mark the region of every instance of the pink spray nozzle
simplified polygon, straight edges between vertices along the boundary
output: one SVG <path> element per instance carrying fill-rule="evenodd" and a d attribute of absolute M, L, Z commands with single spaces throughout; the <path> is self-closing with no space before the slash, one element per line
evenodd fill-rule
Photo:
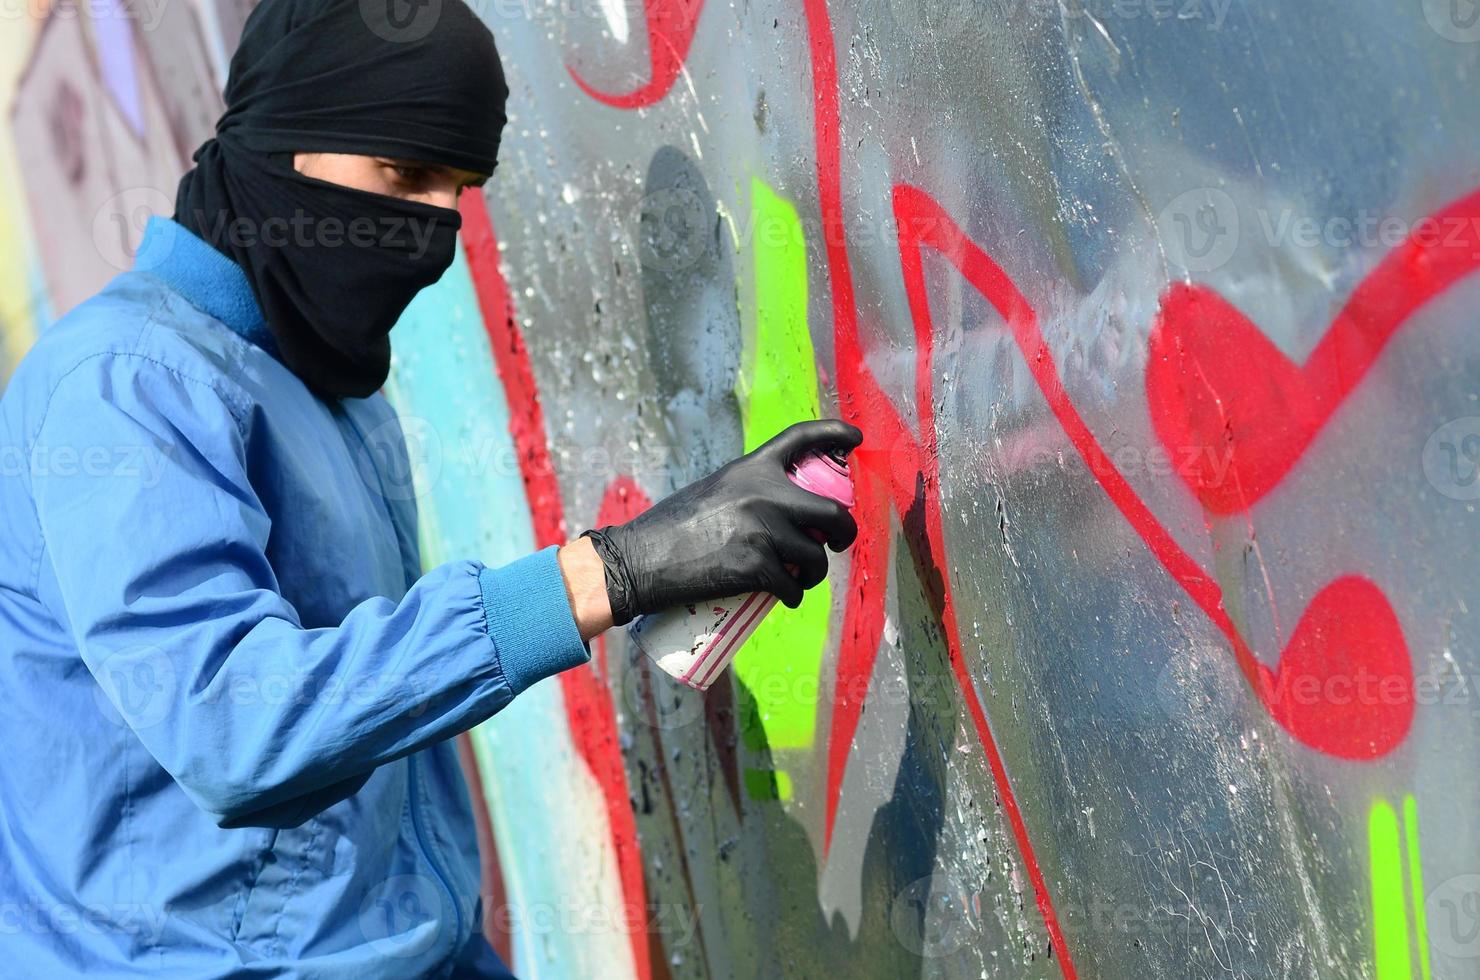
<path fill-rule="evenodd" d="M 855 505 L 855 497 L 845 458 L 839 459 L 835 452 L 810 452 L 797 459 L 791 469 L 791 480 L 804 489 L 836 501 L 849 509 Z"/>

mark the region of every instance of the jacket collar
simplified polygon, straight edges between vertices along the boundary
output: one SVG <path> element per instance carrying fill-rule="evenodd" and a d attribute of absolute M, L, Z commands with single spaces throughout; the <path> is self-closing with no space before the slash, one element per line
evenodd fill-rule
<path fill-rule="evenodd" d="M 237 263 L 177 222 L 157 216 L 150 216 L 133 267 L 134 271 L 147 273 L 159 279 L 180 294 L 193 306 L 223 323 L 248 341 L 277 356 L 277 349 L 245 273 Z"/>

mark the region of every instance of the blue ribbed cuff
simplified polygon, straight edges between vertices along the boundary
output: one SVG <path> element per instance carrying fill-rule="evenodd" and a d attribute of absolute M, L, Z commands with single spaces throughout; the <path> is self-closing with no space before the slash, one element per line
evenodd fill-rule
<path fill-rule="evenodd" d="M 483 567 L 478 576 L 488 632 L 504 674 L 515 695 L 540 680 L 589 661 L 590 649 L 582 640 L 572 612 L 556 556 L 557 547 L 552 546 L 498 568 Z"/>

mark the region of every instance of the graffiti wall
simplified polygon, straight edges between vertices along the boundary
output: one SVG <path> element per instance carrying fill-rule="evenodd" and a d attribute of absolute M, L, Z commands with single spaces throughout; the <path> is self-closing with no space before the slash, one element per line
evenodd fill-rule
<path fill-rule="evenodd" d="M 482 195 L 466 196 L 459 261 L 397 326 L 391 396 L 403 414 L 426 564 L 470 555 L 495 564 L 629 514 L 801 419 L 837 413 L 867 432 L 853 467 L 861 539 L 797 611 L 775 611 L 707 696 L 671 684 L 616 633 L 594 644 L 593 664 L 537 685 L 467 741 L 491 833 L 485 845 L 488 927 L 525 977 L 1459 978 L 1480 976 L 1480 849 L 1476 667 L 1480 662 L 1480 517 L 1480 9 L 1470 0 L 1248 2 L 1216 0 L 479 0 L 503 51 L 513 97 L 499 170 Z M 7 159 L 25 193 L 7 203 L 4 312 L 9 350 L 107 278 L 211 121 L 238 6 L 177 1 L 157 20 L 43 15 L 11 49 Z M 433 18 L 436 0 L 402 13 Z"/>

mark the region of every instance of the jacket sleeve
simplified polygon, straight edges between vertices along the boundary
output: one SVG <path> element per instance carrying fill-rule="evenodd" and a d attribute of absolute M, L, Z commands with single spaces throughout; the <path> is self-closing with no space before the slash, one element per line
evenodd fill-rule
<path fill-rule="evenodd" d="M 33 458 L 88 460 L 91 446 L 140 461 L 135 467 L 32 466 L 32 491 L 62 619 L 108 700 L 185 792 L 224 827 L 253 823 L 291 825 L 358 790 L 374 768 L 464 731 L 497 712 L 529 684 L 590 658 L 573 619 L 552 547 L 495 570 L 474 561 L 451 561 L 424 574 L 401 600 L 368 597 L 333 628 L 306 629 L 280 591 L 265 550 L 272 524 L 247 477 L 247 451 L 241 420 L 216 385 L 122 354 L 95 356 L 72 370 L 56 387 L 33 442 Z"/>

